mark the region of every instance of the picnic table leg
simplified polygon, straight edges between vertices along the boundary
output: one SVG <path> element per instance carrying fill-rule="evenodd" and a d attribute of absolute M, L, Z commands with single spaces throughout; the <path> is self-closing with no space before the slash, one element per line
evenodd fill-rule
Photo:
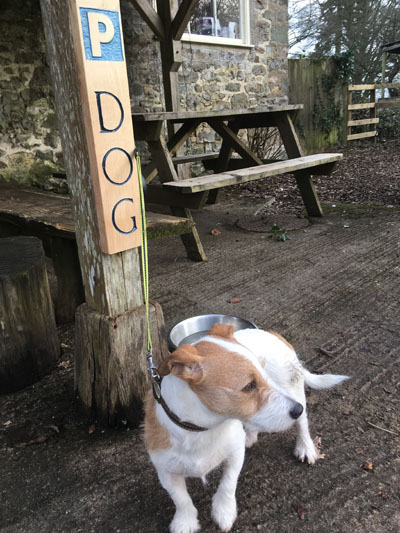
<path fill-rule="evenodd" d="M 309 170 L 303 170 L 295 172 L 295 178 L 308 215 L 311 216 L 319 217 L 323 216 L 323 211 L 313 183 L 311 173 Z M 300 157 L 304 155 L 291 118 L 289 114 L 285 113 L 286 114 L 280 114 L 275 120 L 289 159 Z"/>
<path fill-rule="evenodd" d="M 160 137 L 157 141 L 148 141 L 149 150 L 150 150 L 152 158 L 156 163 L 161 182 L 175 181 L 179 181 L 178 175 L 174 167 L 168 148 L 164 139 Z M 181 235 L 181 239 L 186 250 L 188 258 L 189 258 L 195 261 L 208 261 L 196 227 L 194 226 L 191 233 Z M 187 208 L 171 206 L 171 210 L 174 216 L 177 216 L 187 218 L 193 221 L 192 215 L 190 209 Z"/>
<path fill-rule="evenodd" d="M 221 149 L 214 168 L 214 172 L 217 173 L 223 172 L 227 170 L 230 158 L 233 150 L 232 145 L 225 136 L 222 141 Z M 207 202 L 209 204 L 213 204 L 217 203 L 220 189 L 215 189 L 210 191 L 209 192 Z M 235 135 L 239 132 L 239 126 L 233 125 L 230 123 L 227 124 Z"/>

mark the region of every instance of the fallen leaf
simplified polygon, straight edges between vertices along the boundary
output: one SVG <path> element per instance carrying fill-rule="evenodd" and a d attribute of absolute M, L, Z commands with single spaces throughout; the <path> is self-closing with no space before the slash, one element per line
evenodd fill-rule
<path fill-rule="evenodd" d="M 51 425 L 50 424 L 49 429 L 51 429 L 55 432 L 59 434 L 60 432 L 59 428 L 55 425 Z"/>
<path fill-rule="evenodd" d="M 235 297 L 228 299 L 228 303 L 234 303 L 232 304 L 238 303 L 242 301 L 242 298 Z"/>
<path fill-rule="evenodd" d="M 321 451 L 322 442 L 320 436 L 318 436 L 313 439 L 313 440 L 316 450 L 318 454 L 317 460 L 319 459 L 323 459 L 325 458 L 325 454 L 322 454 Z"/>
<path fill-rule="evenodd" d="M 91 425 L 88 430 L 88 434 L 90 435 L 94 433 L 96 428 L 95 425 Z"/>
<path fill-rule="evenodd" d="M 372 462 L 368 460 L 366 460 L 362 465 L 362 467 L 364 470 L 371 471 L 373 470 L 374 466 Z"/>
<path fill-rule="evenodd" d="M 3 426 L 7 427 L 11 425 L 13 423 L 11 422 L 13 421 L 10 420 L 6 421 L 4 424 L 3 422 Z"/>
<path fill-rule="evenodd" d="M 216 236 L 221 234 L 221 231 L 220 231 L 216 229 L 213 229 L 209 232 L 213 235 Z"/>
<path fill-rule="evenodd" d="M 48 439 L 48 437 L 46 436 L 38 436 L 38 437 L 27 442 L 26 445 L 32 445 L 41 444 L 45 443 Z"/>
<path fill-rule="evenodd" d="M 378 494 L 380 496 L 384 499 L 386 499 L 384 500 L 388 499 L 388 497 L 387 493 L 383 491 L 379 491 Z"/>
<path fill-rule="evenodd" d="M 71 346 L 65 343 L 61 343 L 61 348 L 65 349 L 69 349 Z"/>
<path fill-rule="evenodd" d="M 298 515 L 302 521 L 303 520 L 304 520 L 306 514 L 306 510 L 302 503 L 301 503 L 297 500 L 292 503 L 292 507 Z"/>
<path fill-rule="evenodd" d="M 70 367 L 71 363 L 71 361 L 69 360 L 65 360 L 67 361 L 63 361 L 58 364 L 58 367 L 66 369 Z"/>

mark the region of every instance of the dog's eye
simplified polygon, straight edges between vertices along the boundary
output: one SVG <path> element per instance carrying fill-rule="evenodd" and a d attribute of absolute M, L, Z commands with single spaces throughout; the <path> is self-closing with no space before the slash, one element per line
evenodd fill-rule
<path fill-rule="evenodd" d="M 248 393 L 251 392 L 256 389 L 257 385 L 257 384 L 255 379 L 254 379 L 246 385 L 242 390 L 242 392 Z"/>

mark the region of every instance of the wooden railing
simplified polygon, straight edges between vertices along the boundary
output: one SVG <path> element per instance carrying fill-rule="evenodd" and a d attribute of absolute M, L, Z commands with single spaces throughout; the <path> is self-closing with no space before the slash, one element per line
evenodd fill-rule
<path fill-rule="evenodd" d="M 400 98 L 385 98 L 384 93 L 385 89 L 391 89 L 395 88 L 400 89 L 400 83 L 386 83 L 384 84 L 368 84 L 352 85 L 348 86 L 348 111 L 347 134 L 347 141 L 373 137 L 377 136 L 376 126 L 379 122 L 379 118 L 376 115 L 377 108 L 400 106 Z M 357 103 L 353 103 L 353 93 L 358 91 L 369 94 L 365 98 L 369 102 Z M 369 110 L 369 118 L 354 119 L 353 112 L 358 110 Z M 367 126 L 369 130 L 357 133 L 352 133 L 352 128 L 357 126 Z M 377 99 L 377 91 L 381 91 L 381 98 Z"/>

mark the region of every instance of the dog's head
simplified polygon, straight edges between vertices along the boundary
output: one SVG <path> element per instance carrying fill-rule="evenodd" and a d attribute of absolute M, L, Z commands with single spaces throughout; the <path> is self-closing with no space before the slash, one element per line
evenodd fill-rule
<path fill-rule="evenodd" d="M 270 383 L 255 356 L 235 340 L 233 327 L 217 324 L 210 330 L 209 335 L 195 345 L 182 345 L 161 362 L 158 369 L 161 376 L 171 374 L 187 382 L 192 390 L 209 410 L 229 418 L 235 418 L 245 422 L 247 427 L 259 431 L 273 432 L 288 429 L 301 414 L 303 406 Z"/>

